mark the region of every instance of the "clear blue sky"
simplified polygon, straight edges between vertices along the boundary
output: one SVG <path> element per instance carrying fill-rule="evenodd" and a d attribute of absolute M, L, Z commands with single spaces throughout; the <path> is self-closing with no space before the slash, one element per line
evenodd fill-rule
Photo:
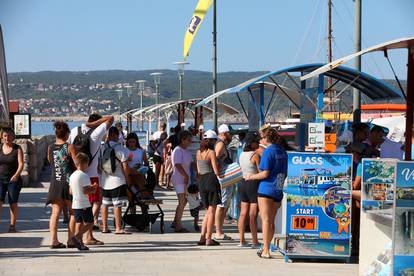
<path fill-rule="evenodd" d="M 4 0 L 0 0 L 0 23 L 3 27 L 8 72 L 52 70 L 73 70 L 77 71 L 90 70 L 123 69 L 137 70 L 146 69 L 174 69 L 173 61 L 182 60 L 182 48 L 184 34 L 198 0 Z M 326 62 L 327 10 L 327 0 L 218 0 L 218 68 L 219 72 L 236 71 L 276 70 L 289 66 L 313 62 Z M 414 36 L 414 0 L 363 0 L 363 48 L 392 39 L 407 36 Z M 339 57 L 353 52 L 354 10 L 354 2 L 350 0 L 333 0 L 334 4 L 333 17 L 334 57 Z M 211 71 L 211 48 L 212 10 L 209 11 L 190 52 L 188 69 Z M 381 54 L 363 57 L 363 70 L 380 77 L 391 77 L 391 72 Z M 391 53 L 391 58 L 401 79 L 406 79 L 406 53 Z"/>

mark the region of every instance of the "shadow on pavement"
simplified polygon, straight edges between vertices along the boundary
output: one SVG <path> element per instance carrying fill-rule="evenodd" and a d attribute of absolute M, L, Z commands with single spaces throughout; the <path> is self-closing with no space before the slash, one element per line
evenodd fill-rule
<path fill-rule="evenodd" d="M 0 235 L 0 248 L 39 248 L 43 239 L 42 237 L 20 237 L 16 236 L 10 237 L 1 237 Z"/>

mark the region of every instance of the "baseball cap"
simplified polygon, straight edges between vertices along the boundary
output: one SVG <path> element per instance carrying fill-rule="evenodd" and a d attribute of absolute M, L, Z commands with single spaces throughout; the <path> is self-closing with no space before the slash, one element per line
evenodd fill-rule
<path fill-rule="evenodd" d="M 223 124 L 219 126 L 218 129 L 218 133 L 220 134 L 228 132 L 230 132 L 229 126 L 227 124 Z"/>
<path fill-rule="evenodd" d="M 203 137 L 207 139 L 216 139 L 218 138 L 216 132 L 212 130 L 208 130 L 204 133 Z"/>
<path fill-rule="evenodd" d="M 250 144 L 254 142 L 259 142 L 260 138 L 259 133 L 256 131 L 249 131 L 246 135 L 245 139 L 243 140 L 247 143 L 245 144 Z"/>

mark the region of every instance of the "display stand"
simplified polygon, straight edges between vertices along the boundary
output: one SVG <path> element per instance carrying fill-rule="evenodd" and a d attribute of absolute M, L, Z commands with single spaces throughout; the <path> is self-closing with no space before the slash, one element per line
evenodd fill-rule
<path fill-rule="evenodd" d="M 352 170 L 352 154 L 302 153 L 291 152 L 288 155 L 288 170 L 286 196 L 287 200 L 286 215 L 286 250 L 280 252 L 285 255 L 285 261 L 300 259 L 332 259 L 346 261 L 350 258 L 351 226 L 351 204 Z"/>

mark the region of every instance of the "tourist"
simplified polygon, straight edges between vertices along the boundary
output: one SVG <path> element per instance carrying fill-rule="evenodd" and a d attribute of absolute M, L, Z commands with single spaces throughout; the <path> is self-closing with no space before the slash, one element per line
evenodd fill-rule
<path fill-rule="evenodd" d="M 380 147 L 384 140 L 385 133 L 384 128 L 380 126 L 374 125 L 371 129 L 368 137 L 364 142 L 366 145 L 365 153 L 367 158 L 375 158 L 380 157 Z"/>
<path fill-rule="evenodd" d="M 189 203 L 190 214 L 193 218 L 193 223 L 194 229 L 196 232 L 200 232 L 200 228 L 198 224 L 199 220 L 199 212 L 201 207 L 201 203 L 199 195 L 199 189 L 197 185 L 198 184 L 192 184 L 188 186 L 187 191 L 188 192 L 187 197 L 188 205 Z"/>
<path fill-rule="evenodd" d="M 229 186 L 221 189 L 221 199 L 222 203 L 217 206 L 215 220 L 215 224 L 216 230 L 215 239 L 220 240 L 231 240 L 231 237 L 225 234 L 223 230 L 223 226 L 227 211 L 230 205 L 233 190 L 233 186 Z M 228 125 L 223 124 L 218 127 L 218 133 L 219 133 L 217 142 L 215 146 L 215 153 L 218 161 L 219 169 L 221 170 L 227 165 L 232 163 L 232 162 L 227 146 L 230 143 L 232 139 Z"/>
<path fill-rule="evenodd" d="M 203 135 L 204 139 L 200 142 L 200 149 L 196 152 L 197 170 L 199 174 L 199 187 L 200 195 L 203 207 L 206 208 L 206 212 L 202 222 L 201 236 L 198 245 L 204 245 L 211 246 L 218 245 L 220 243 L 211 238 L 215 221 L 215 217 L 217 205 L 221 203 L 221 192 L 220 185 L 218 181 L 219 172 L 218 163 L 214 149 L 218 136 L 213 130 L 208 130 Z"/>
<path fill-rule="evenodd" d="M 262 249 L 257 252 L 258 256 L 262 258 L 271 258 L 269 250 L 271 242 L 273 238 L 275 227 L 274 223 L 278 208 L 280 207 L 283 196 L 283 187 L 287 172 L 287 152 L 278 144 L 279 136 L 276 130 L 272 128 L 267 128 L 264 132 L 265 143 L 267 147 L 262 154 L 260 162 L 260 173 L 244 177 L 245 180 L 260 180 L 258 192 L 258 201 L 262 222 L 263 244 Z"/>
<path fill-rule="evenodd" d="M 164 162 L 164 169 L 166 180 L 166 185 L 167 189 L 174 189 L 171 183 L 171 177 L 173 169 L 171 161 L 171 154 L 173 150 L 179 145 L 178 135 L 181 130 L 181 127 L 177 125 L 175 128 L 171 128 L 170 131 L 171 135 L 165 140 L 164 145 L 165 143 Z"/>
<path fill-rule="evenodd" d="M 259 130 L 260 138 L 259 143 L 259 147 L 255 152 L 261 156 L 262 156 L 263 152 L 267 147 L 266 143 L 266 139 L 264 135 L 264 131 L 272 126 L 269 125 L 271 124 L 264 124 Z"/>
<path fill-rule="evenodd" d="M 94 229 L 99 230 L 99 225 L 98 221 L 99 213 L 102 201 L 101 190 L 101 184 L 99 180 L 98 169 L 98 161 L 101 150 L 101 143 L 107 131 L 112 125 L 114 121 L 114 116 L 102 116 L 94 113 L 90 115 L 86 124 L 82 124 L 81 126 L 73 128 L 70 135 L 70 143 L 74 145 L 78 153 L 83 152 L 87 154 L 89 158 L 89 166 L 86 172 L 89 176 L 92 184 L 96 182 L 98 185 L 95 193 L 87 195 L 91 204 L 94 217 Z M 102 245 L 104 243 L 94 238 L 92 231 L 87 231 L 86 234 L 85 245 Z"/>
<path fill-rule="evenodd" d="M 353 137 L 352 142 L 361 143 L 362 143 L 368 138 L 370 130 L 368 125 L 365 123 L 356 123 L 358 124 L 354 124 L 352 128 L 353 128 Z"/>
<path fill-rule="evenodd" d="M 48 160 L 52 167 L 52 173 L 50 182 L 49 191 L 47 196 L 46 205 L 52 204 L 52 211 L 50 216 L 49 227 L 51 238 L 50 249 L 67 248 L 63 243 L 59 242 L 57 232 L 59 218 L 61 213 L 65 206 L 69 213 L 68 228 L 68 234 L 67 247 L 74 247 L 73 243 L 71 239 L 74 232 L 75 223 L 72 210 L 71 211 L 72 199 L 69 193 L 69 178 L 75 168 L 74 161 L 76 154 L 75 148 L 72 144 L 68 144 L 67 141 L 70 134 L 70 130 L 66 122 L 60 121 L 54 122 L 56 141 L 48 147 Z"/>
<path fill-rule="evenodd" d="M 123 129 L 123 126 L 121 122 L 117 122 L 116 124 L 115 122 L 115 126 L 119 131 L 119 137 L 118 142 L 122 144 L 124 144 L 127 134 L 128 134 L 126 130 Z"/>
<path fill-rule="evenodd" d="M 167 137 L 167 134 L 165 130 L 166 128 L 166 124 L 164 123 L 160 123 L 158 129 L 158 131 L 154 132 L 152 136 L 151 142 L 149 145 L 151 152 L 152 152 L 153 162 L 155 166 L 155 170 L 156 184 L 160 186 L 161 187 L 163 187 L 164 183 L 163 182 L 164 177 L 163 174 L 164 169 L 163 168 L 163 158 L 164 146 L 164 142 Z M 160 182 L 160 178 L 161 180 L 161 185 Z"/>
<path fill-rule="evenodd" d="M 129 174 L 130 171 L 128 165 L 128 151 L 118 142 L 119 134 L 119 130 L 115 127 L 111 127 L 108 131 L 107 141 L 106 142 L 101 163 L 102 171 L 102 185 L 103 189 L 102 196 L 103 194 L 102 205 L 102 233 L 110 233 L 108 225 L 108 207 L 114 207 L 115 234 L 131 234 L 122 229 L 122 207 L 128 203 L 127 194 L 127 184 L 125 176 Z M 105 161 L 109 162 L 111 170 L 105 170 Z M 111 167 L 114 163 L 115 167 Z M 109 158 L 105 159 L 107 155 Z"/>
<path fill-rule="evenodd" d="M 259 248 L 259 244 L 257 236 L 257 217 L 258 213 L 257 194 L 259 184 L 259 180 L 243 180 L 239 188 L 241 203 L 241 209 L 238 224 L 240 239 L 239 247 L 246 247 Z M 255 152 L 259 147 L 260 135 L 254 131 L 252 132 L 248 132 L 244 140 L 245 144 L 239 160 L 240 165 L 244 177 L 259 173 L 260 156 Z M 249 226 L 252 237 L 252 244 L 250 245 L 246 242 L 244 236 L 247 218 L 249 218 Z"/>
<path fill-rule="evenodd" d="M 22 186 L 22 182 L 20 178 L 20 175 L 23 169 L 23 152 L 20 146 L 14 143 L 15 135 L 14 131 L 10 128 L 4 128 L 1 132 L 1 137 L 2 141 L 0 153 L 0 178 L 1 182 L 0 187 L 0 219 L 1 217 L 2 205 L 4 204 L 6 196 L 7 195 L 10 208 L 10 225 L 8 231 L 10 233 L 16 233 L 16 222 L 18 214 L 18 200 Z"/>
<path fill-rule="evenodd" d="M 91 183 L 89 176 L 84 172 L 88 169 L 89 161 L 89 157 L 85 154 L 80 152 L 76 155 L 75 164 L 77 169 L 70 177 L 69 184 L 71 193 L 73 197 L 72 208 L 74 214 L 75 226 L 74 236 L 72 237 L 72 241 L 78 250 L 89 250 L 89 248 L 83 244 L 83 234 L 87 231 L 91 231 L 93 226 L 94 219 L 91 205 L 87 196 L 86 195 L 94 193 L 97 188 L 99 188 L 97 182 Z"/>
<path fill-rule="evenodd" d="M 191 172 L 190 172 L 193 159 L 191 152 L 187 149 L 191 146 L 192 140 L 192 134 L 188 131 L 181 131 L 178 136 L 179 144 L 172 153 L 172 159 L 173 171 L 171 181 L 174 187 L 177 194 L 178 202 L 176 209 L 174 220 L 172 225 L 175 229 L 175 232 L 183 233 L 187 233 L 189 231 L 183 227 L 181 222 L 184 209 L 187 203 L 186 192 L 188 187 L 190 183 Z"/>

